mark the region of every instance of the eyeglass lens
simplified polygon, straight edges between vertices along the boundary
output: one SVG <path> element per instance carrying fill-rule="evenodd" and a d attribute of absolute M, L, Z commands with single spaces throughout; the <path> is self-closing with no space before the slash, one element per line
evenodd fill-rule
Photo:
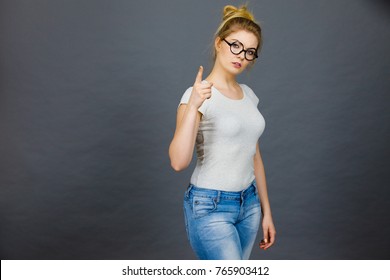
<path fill-rule="evenodd" d="M 242 43 L 238 41 L 235 41 L 231 43 L 226 42 L 230 45 L 230 49 L 232 53 L 237 55 L 241 53 L 242 52 L 244 52 L 245 56 L 245 58 L 249 61 L 251 61 L 258 57 L 257 56 L 256 49 L 251 48 L 246 50 L 244 50 L 244 47 Z"/>

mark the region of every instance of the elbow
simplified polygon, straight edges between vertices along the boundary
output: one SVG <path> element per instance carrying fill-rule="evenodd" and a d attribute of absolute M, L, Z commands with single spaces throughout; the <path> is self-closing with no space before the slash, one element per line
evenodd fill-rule
<path fill-rule="evenodd" d="M 184 170 L 189 166 L 187 165 L 178 163 L 171 160 L 171 167 L 177 172 L 179 172 Z"/>
<path fill-rule="evenodd" d="M 189 163 L 188 164 L 185 160 L 172 156 L 170 156 L 170 160 L 171 166 L 176 172 L 178 172 L 182 171 L 188 167 Z"/>
<path fill-rule="evenodd" d="M 171 166 L 176 172 L 178 172 L 182 171 L 188 167 L 189 166 L 189 162 L 185 160 L 186 159 L 181 156 L 178 155 L 180 155 L 180 151 L 179 153 L 173 149 L 172 144 L 169 149 L 169 155 Z"/>

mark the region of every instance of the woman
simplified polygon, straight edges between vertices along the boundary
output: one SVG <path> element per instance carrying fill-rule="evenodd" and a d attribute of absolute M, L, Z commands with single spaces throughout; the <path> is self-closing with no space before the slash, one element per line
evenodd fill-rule
<path fill-rule="evenodd" d="M 266 123 L 257 108 L 259 99 L 247 85 L 237 83 L 236 76 L 255 63 L 262 42 L 261 29 L 245 6 L 238 8 L 229 5 L 224 7 L 222 22 L 216 33 L 214 45 L 215 49 L 213 69 L 206 79 L 202 81 L 203 67 L 200 67 L 194 83 L 183 95 L 178 108 L 176 130 L 169 148 L 169 155 L 173 169 L 180 171 L 188 167 L 191 161 L 195 143 L 197 152 L 197 164 L 184 198 L 184 209 L 187 234 L 193 250 L 200 259 L 248 259 L 255 241 L 261 218 L 264 238 L 259 244 L 260 248 L 266 250 L 275 242 L 275 232 L 267 190 L 265 174 L 258 144 L 258 140 L 264 129 Z"/>

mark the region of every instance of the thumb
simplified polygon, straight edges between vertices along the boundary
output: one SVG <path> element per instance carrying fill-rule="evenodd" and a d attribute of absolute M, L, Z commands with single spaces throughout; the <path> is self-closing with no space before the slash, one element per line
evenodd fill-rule
<path fill-rule="evenodd" d="M 268 233 L 268 230 L 266 229 L 264 230 L 263 231 L 263 239 L 265 243 L 268 243 L 270 241 Z"/>
<path fill-rule="evenodd" d="M 199 70 L 196 77 L 195 82 L 196 83 L 200 83 L 202 81 L 203 71 L 203 66 L 201 66 L 200 65 Z"/>

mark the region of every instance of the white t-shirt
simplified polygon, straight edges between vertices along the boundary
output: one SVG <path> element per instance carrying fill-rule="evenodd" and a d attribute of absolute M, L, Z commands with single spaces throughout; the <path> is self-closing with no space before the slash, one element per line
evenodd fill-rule
<path fill-rule="evenodd" d="M 244 95 L 242 99 L 237 100 L 226 97 L 213 86 L 211 98 L 205 100 L 202 105 L 198 110 L 203 116 L 200 122 L 196 142 L 197 162 L 190 181 L 194 185 L 203 188 L 227 191 L 240 191 L 248 187 L 255 178 L 254 171 L 254 158 L 256 151 L 256 145 L 258 140 L 265 128 L 265 121 L 257 107 L 259 99 L 249 87 L 243 84 L 240 84 Z M 181 99 L 180 104 L 187 104 L 191 95 L 192 87 L 186 90 Z"/>

